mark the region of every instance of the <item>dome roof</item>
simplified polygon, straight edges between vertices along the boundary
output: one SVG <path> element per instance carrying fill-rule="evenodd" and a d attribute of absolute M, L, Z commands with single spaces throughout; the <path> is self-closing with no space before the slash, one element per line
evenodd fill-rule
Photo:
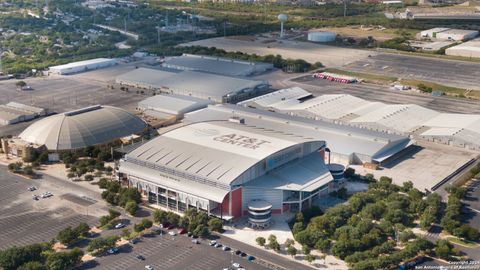
<path fill-rule="evenodd" d="M 18 137 L 28 142 L 44 145 L 51 151 L 76 149 L 108 142 L 129 135 L 142 132 L 146 127 L 146 123 L 134 115 L 122 109 L 114 107 L 97 105 L 73 111 L 55 115 L 45 118 L 34 123 L 24 130 Z"/>

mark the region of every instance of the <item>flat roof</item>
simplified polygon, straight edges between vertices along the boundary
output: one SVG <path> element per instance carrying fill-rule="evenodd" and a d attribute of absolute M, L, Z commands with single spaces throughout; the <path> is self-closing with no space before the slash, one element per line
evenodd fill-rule
<path fill-rule="evenodd" d="M 106 62 L 115 61 L 114 59 L 106 58 L 96 58 L 94 59 L 85 60 L 83 61 L 73 62 L 61 65 L 53 66 L 49 67 L 49 69 L 67 69 L 76 67 L 81 66 L 100 63 Z"/>
<path fill-rule="evenodd" d="M 221 102 L 222 98 L 230 94 L 235 94 L 244 91 L 249 91 L 259 86 L 268 84 L 264 81 L 224 76 L 214 74 L 192 71 L 173 72 L 169 71 L 143 68 L 139 68 L 121 75 L 116 78 L 117 83 L 126 83 L 142 85 L 149 87 L 166 91 L 170 91 L 174 94 L 199 97 L 205 99 L 214 99 Z"/>
<path fill-rule="evenodd" d="M 249 187 L 275 189 L 311 192 L 316 189 L 317 189 L 333 180 L 333 179 L 322 158 L 318 153 L 313 153 L 307 156 L 289 163 L 273 170 L 264 175 L 245 184 L 245 185 Z"/>
<path fill-rule="evenodd" d="M 233 116 L 245 119 L 246 124 L 261 127 L 266 130 L 277 130 L 285 133 L 298 134 L 315 139 L 326 141 L 328 147 L 332 152 L 348 156 L 354 153 L 365 155 L 375 158 L 381 158 L 392 154 L 392 149 L 399 151 L 411 144 L 410 138 L 404 136 L 379 132 L 346 125 L 341 125 L 323 121 L 294 116 L 229 104 L 211 105 L 204 109 L 194 112 L 186 114 L 184 122 L 189 123 L 217 120 L 226 120 Z"/>
<path fill-rule="evenodd" d="M 245 61 L 227 58 L 198 55 L 184 54 L 182 56 L 172 57 L 166 60 L 163 65 L 170 68 L 178 68 L 188 70 L 194 70 L 208 72 L 218 74 L 236 76 L 247 76 L 255 73 L 259 71 L 263 71 L 273 68 L 273 64 L 263 63 L 261 62 Z"/>
<path fill-rule="evenodd" d="M 138 107 L 142 109 L 148 109 L 167 113 L 175 115 L 181 114 L 197 109 L 208 106 L 209 104 L 213 104 L 215 102 L 211 101 L 202 99 L 188 96 L 177 95 L 173 94 L 164 94 L 160 95 L 156 95 L 143 100 L 138 103 Z"/>

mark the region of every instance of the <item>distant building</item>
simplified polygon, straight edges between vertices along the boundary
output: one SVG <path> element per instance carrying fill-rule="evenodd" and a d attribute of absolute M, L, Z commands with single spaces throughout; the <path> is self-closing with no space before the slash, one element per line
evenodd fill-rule
<path fill-rule="evenodd" d="M 23 131 L 19 136 L 26 144 L 43 145 L 51 152 L 77 150 L 89 146 L 102 145 L 132 134 L 139 134 L 144 132 L 147 128 L 146 123 L 134 115 L 122 109 L 114 107 L 97 105 L 69 112 L 53 115 L 35 122 Z"/>
<path fill-rule="evenodd" d="M 9 125 L 24 121 L 32 120 L 33 119 L 47 114 L 46 110 L 42 108 L 31 106 L 15 102 L 11 102 L 4 105 L 0 105 L 0 125 Z"/>
<path fill-rule="evenodd" d="M 93 59 L 65 64 L 63 65 L 53 66 L 49 68 L 49 73 L 53 74 L 66 75 L 83 72 L 102 68 L 112 66 L 117 64 L 116 59 L 101 58 Z"/>
<path fill-rule="evenodd" d="M 445 52 L 446 55 L 450 55 L 466 57 L 473 58 L 480 58 L 480 38 L 478 38 L 473 40 L 451 47 L 446 49 Z"/>
<path fill-rule="evenodd" d="M 233 59 L 216 57 L 199 55 L 183 54 L 182 56 L 176 57 L 172 57 L 166 60 L 163 65 L 165 67 L 180 70 L 199 71 L 230 76 L 249 76 L 255 74 L 263 73 L 269 70 L 273 69 L 273 64 L 258 62 L 238 60 Z"/>
<path fill-rule="evenodd" d="M 171 94 L 162 94 L 153 96 L 139 102 L 136 109 L 143 113 L 145 119 L 155 118 L 158 121 L 151 121 L 155 123 L 159 121 L 159 125 L 165 125 L 173 123 L 183 118 L 184 114 L 207 107 L 209 104 L 213 104 L 213 101 L 186 96 Z"/>
<path fill-rule="evenodd" d="M 479 32 L 474 30 L 451 29 L 449 28 L 432 28 L 434 29 L 425 30 L 420 32 L 421 36 L 425 38 L 430 38 L 438 40 L 460 41 L 464 41 L 472 39 L 478 36 Z"/>
<path fill-rule="evenodd" d="M 268 83 L 263 81 L 232 77 L 194 71 L 185 71 L 179 72 L 163 70 L 142 68 L 139 68 L 121 75 L 116 78 L 116 83 L 128 86 L 153 90 L 160 92 L 194 97 L 213 101 L 219 103 L 234 103 L 266 93 L 269 89 Z"/>

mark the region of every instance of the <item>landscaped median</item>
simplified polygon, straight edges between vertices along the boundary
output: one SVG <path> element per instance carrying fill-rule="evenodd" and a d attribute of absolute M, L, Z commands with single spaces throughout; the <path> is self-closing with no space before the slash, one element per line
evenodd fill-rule
<path fill-rule="evenodd" d="M 480 91 L 469 91 L 466 89 L 455 87 L 447 86 L 445 85 L 427 81 L 416 80 L 406 79 L 400 79 L 396 77 L 375 74 L 371 74 L 358 72 L 348 71 L 340 69 L 332 68 L 327 68 L 322 71 L 330 72 L 341 75 L 345 75 L 355 77 L 361 81 L 368 83 L 384 85 L 391 85 L 394 83 L 396 83 L 412 87 L 424 93 L 430 94 L 435 91 L 444 95 L 465 98 L 480 99 Z"/>

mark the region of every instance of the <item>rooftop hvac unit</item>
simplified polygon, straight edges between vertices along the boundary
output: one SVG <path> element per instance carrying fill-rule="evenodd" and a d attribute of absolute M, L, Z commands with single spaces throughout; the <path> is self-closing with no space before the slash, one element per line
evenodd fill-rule
<path fill-rule="evenodd" d="M 236 117 L 230 117 L 228 121 L 231 122 L 241 124 L 245 124 L 245 120 L 244 118 Z"/>

